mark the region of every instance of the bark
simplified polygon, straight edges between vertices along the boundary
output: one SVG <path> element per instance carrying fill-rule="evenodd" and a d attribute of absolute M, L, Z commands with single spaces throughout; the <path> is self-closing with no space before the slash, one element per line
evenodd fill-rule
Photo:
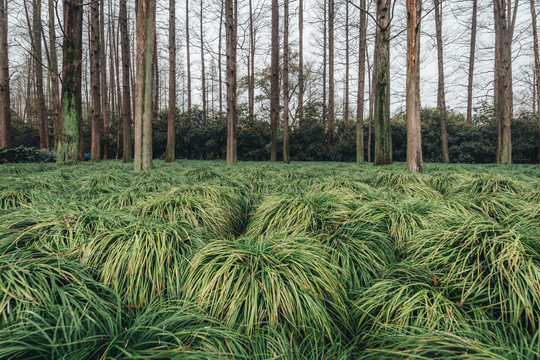
<path fill-rule="evenodd" d="M 0 148 L 11 148 L 11 116 L 10 99 L 9 76 L 8 38 L 7 35 L 8 30 L 7 13 L 7 0 L 0 0 Z"/>
<path fill-rule="evenodd" d="M 124 163 L 132 161 L 131 130 L 131 107 L 130 80 L 130 45 L 128 29 L 127 12 L 126 0 L 120 0 L 119 16 L 120 20 L 121 45 L 122 53 L 122 73 L 123 77 L 122 86 L 122 109 L 123 137 L 123 161 Z"/>
<path fill-rule="evenodd" d="M 75 0 L 64 0 L 63 6 L 64 12 L 64 34 L 63 53 L 62 88 L 62 114 L 60 122 L 60 133 L 58 145 L 58 151 L 57 162 L 62 162 L 80 160 L 80 130 L 82 105 L 81 96 L 82 46 L 83 7 L 79 1 Z"/>
<path fill-rule="evenodd" d="M 473 11 L 472 15 L 471 26 L 471 34 L 470 53 L 469 60 L 468 83 L 468 89 L 467 112 L 467 123 L 471 124 L 472 114 L 472 101 L 474 73 L 475 61 L 476 48 L 477 26 L 477 18 L 478 0 L 472 0 Z"/>
<path fill-rule="evenodd" d="M 414 172 L 422 172 L 423 168 L 420 113 L 421 109 L 420 102 L 420 30 L 421 20 L 422 0 L 407 0 L 407 71 L 406 94 L 407 137 L 407 170 Z"/>
<path fill-rule="evenodd" d="M 535 87 L 536 98 L 532 100 L 538 105 L 536 114 L 537 118 L 538 132 L 538 161 L 540 164 L 540 58 L 539 45 L 537 25 L 537 17 L 534 0 L 530 0 L 530 9 L 532 17 L 533 38 L 533 42 L 535 62 L 535 77 L 536 89 Z"/>
<path fill-rule="evenodd" d="M 201 0 L 200 3 L 200 44 L 201 66 L 201 80 L 202 102 L 202 106 L 203 116 L 206 117 L 207 115 L 207 102 L 206 77 L 206 73 L 204 55 L 204 45 L 203 16 L 203 1 Z"/>
<path fill-rule="evenodd" d="M 442 27 L 442 11 L 441 6 L 442 2 L 439 0 L 434 0 L 437 45 L 438 63 L 438 91 L 437 106 L 439 111 L 441 128 L 442 159 L 442 163 L 449 163 L 448 143 L 447 122 L 447 113 L 445 93 L 444 57 L 443 52 Z"/>
<path fill-rule="evenodd" d="M 290 163 L 289 148 L 289 47 L 289 0 L 284 0 L 284 16 L 283 61 L 283 163 Z"/>
<path fill-rule="evenodd" d="M 392 144 L 390 114 L 390 57 L 390 20 L 391 0 L 377 0 L 377 27 L 375 44 L 374 65 L 374 94 L 375 92 L 374 109 L 375 151 L 375 165 L 387 165 L 392 163 Z"/>
<path fill-rule="evenodd" d="M 303 40 L 304 22 L 303 17 L 304 9 L 303 0 L 299 0 L 299 58 L 298 93 L 298 101 L 299 115 L 298 117 L 300 125 L 303 123 L 303 116 L 304 94 L 304 67 L 303 44 Z"/>
<path fill-rule="evenodd" d="M 323 0 L 323 11 L 324 15 L 323 20 L 323 105 L 326 106 L 327 104 L 327 58 L 328 60 L 327 53 L 328 34 L 327 29 L 328 19 L 328 15 L 327 2 L 330 0 Z"/>
<path fill-rule="evenodd" d="M 237 20 L 236 15 L 237 4 L 236 0 L 226 0 L 226 37 L 227 77 L 227 145 L 226 160 L 228 165 L 237 163 L 236 130 L 236 101 L 237 74 L 236 70 L 237 62 Z"/>
<path fill-rule="evenodd" d="M 135 93 L 136 104 L 134 117 L 135 129 L 134 167 L 135 171 L 146 171 L 152 169 L 152 121 L 153 111 L 154 62 L 156 30 L 156 2 L 153 0 L 139 0 L 137 8 L 136 23 L 136 70 Z"/>
<path fill-rule="evenodd" d="M 254 115 L 255 91 L 255 35 L 253 13 L 253 1 L 249 0 L 250 24 L 250 71 L 248 91 L 249 105 L 249 113 L 252 118 Z"/>
<path fill-rule="evenodd" d="M 103 124 L 103 158 L 105 161 L 108 157 L 108 149 L 110 141 L 109 135 L 110 121 L 110 111 L 109 96 L 108 92 L 109 84 L 107 80 L 107 70 L 105 34 L 105 7 L 104 9 L 105 0 L 100 0 L 100 58 L 101 68 L 100 87 Z M 111 84 L 113 83 L 112 77 L 110 80 Z M 114 85 L 109 88 L 114 89 Z M 112 53 L 110 55 L 112 58 Z"/>
<path fill-rule="evenodd" d="M 191 0 L 186 0 L 185 6 L 186 8 L 186 45 L 187 67 L 187 90 L 188 110 L 192 109 L 191 84 L 191 68 L 190 45 L 190 39 L 189 16 L 189 1 Z"/>
<path fill-rule="evenodd" d="M 176 36 L 175 28 L 176 24 L 175 19 L 175 12 L 176 0 L 169 0 L 169 9 L 170 7 L 169 16 L 169 90 L 168 119 L 167 142 L 166 154 L 165 161 L 169 163 L 173 162 L 175 159 L 175 128 L 176 106 Z"/>
<path fill-rule="evenodd" d="M 55 20 L 56 16 L 55 11 L 54 0 L 48 0 L 49 24 L 48 23 L 49 38 L 49 53 L 50 62 L 49 64 L 51 80 L 52 103 L 53 123 L 53 129 L 54 149 L 56 150 L 58 146 L 59 130 L 61 108 L 60 101 L 59 83 L 58 64 L 58 58 L 56 48 L 56 31 Z"/>
<path fill-rule="evenodd" d="M 349 122 L 349 110 L 350 106 L 349 101 L 349 94 L 350 90 L 349 86 L 350 68 L 350 63 L 349 56 L 350 58 L 349 39 L 349 3 L 347 0 L 345 3 L 346 16 L 345 17 L 345 54 L 346 52 L 345 59 L 345 88 L 344 111 L 344 121 L 347 125 Z"/>
<path fill-rule="evenodd" d="M 222 72 L 222 35 L 223 25 L 224 7 L 224 3 L 225 2 L 221 1 L 220 20 L 218 40 L 218 60 L 219 94 L 219 110 L 221 114 L 223 111 L 223 88 L 222 90 L 223 85 Z"/>
<path fill-rule="evenodd" d="M 328 149 L 332 148 L 332 143 L 333 127 L 335 112 L 335 94 L 334 69 L 335 65 L 334 58 L 334 29 L 335 11 L 334 0 L 329 0 L 329 26 L 328 24 L 329 32 L 328 36 L 329 58 L 329 92 L 328 115 Z"/>
<path fill-rule="evenodd" d="M 40 134 L 40 149 L 48 149 L 49 147 L 48 128 L 47 123 L 45 101 L 43 86 L 43 75 L 42 52 L 42 43 L 41 41 L 43 32 L 41 18 L 41 0 L 33 0 L 32 27 L 32 35 L 31 39 L 32 43 L 32 52 L 34 59 L 34 69 L 37 103 L 37 111 Z"/>
<path fill-rule="evenodd" d="M 272 32 L 271 65 L 271 121 L 270 125 L 271 135 L 271 161 L 274 162 L 277 160 L 277 128 L 279 120 L 279 111 L 280 107 L 279 100 L 279 7 L 278 0 L 272 0 Z"/>
<path fill-rule="evenodd" d="M 364 163 L 364 134 L 363 130 L 364 126 L 364 103 L 365 81 L 366 44 L 367 21 L 366 6 L 366 0 L 361 0 L 360 3 L 361 11 L 360 15 L 359 40 L 359 52 L 358 75 L 357 107 L 356 126 L 356 145 L 357 163 L 362 164 Z"/>
<path fill-rule="evenodd" d="M 100 44 L 99 3 L 95 1 L 91 3 L 90 15 L 91 19 L 90 24 L 90 71 L 91 93 L 92 104 L 91 105 L 91 162 L 101 162 L 101 134 L 102 130 L 101 117 L 101 110 L 100 77 L 102 64 L 100 64 L 100 56 L 101 48 Z"/>

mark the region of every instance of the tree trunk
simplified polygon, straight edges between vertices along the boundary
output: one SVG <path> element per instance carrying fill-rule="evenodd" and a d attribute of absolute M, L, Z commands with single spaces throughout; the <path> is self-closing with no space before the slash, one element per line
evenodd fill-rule
<path fill-rule="evenodd" d="M 279 99 L 279 7 L 278 0 L 272 0 L 272 24 L 271 73 L 271 121 L 270 125 L 271 135 L 271 161 L 274 162 L 277 160 L 277 127 L 279 120 L 279 112 L 280 108 Z"/>
<path fill-rule="evenodd" d="M 414 172 L 422 172 L 423 168 L 420 113 L 421 109 L 420 98 L 420 30 L 421 20 L 422 0 L 407 0 L 407 71 L 406 94 L 407 137 L 407 170 Z"/>
<path fill-rule="evenodd" d="M 36 82 L 37 110 L 38 120 L 40 131 L 40 149 L 49 149 L 49 144 L 48 131 L 43 83 L 42 45 L 41 41 L 43 32 L 41 18 L 41 0 L 33 0 L 32 31 L 32 51 L 34 59 L 34 71 Z"/>
<path fill-rule="evenodd" d="M 101 110 L 100 77 L 102 64 L 100 64 L 100 56 L 101 48 L 100 44 L 99 3 L 95 1 L 91 3 L 90 40 L 90 69 L 91 97 L 92 101 L 91 108 L 91 162 L 101 162 L 101 133 L 102 129 L 101 118 Z"/>
<path fill-rule="evenodd" d="M 0 0 L 0 148 L 11 148 L 11 114 L 10 101 L 9 78 L 9 68 L 8 45 L 8 38 L 7 34 L 8 30 L 7 11 L 7 0 Z"/>
<path fill-rule="evenodd" d="M 206 119 L 207 113 L 207 101 L 206 78 L 206 73 L 204 55 L 204 42 L 203 19 L 203 1 L 201 0 L 200 3 L 200 44 L 201 66 L 201 80 L 202 102 L 202 107 L 203 115 Z"/>
<path fill-rule="evenodd" d="M 530 8 L 532 17 L 533 39 L 534 54 L 535 58 L 535 62 L 536 94 L 536 98 L 532 101 L 537 103 L 537 110 L 536 117 L 537 115 L 538 135 L 538 161 L 540 164 L 540 58 L 539 45 L 537 25 L 537 17 L 536 13 L 534 0 L 530 0 Z"/>
<path fill-rule="evenodd" d="M 445 85 L 444 64 L 443 51 L 442 28 L 442 4 L 441 0 L 434 0 L 437 45 L 438 63 L 438 91 L 437 106 L 439 111 L 441 128 L 442 159 L 442 163 L 449 163 L 448 143 L 447 122 L 447 112 L 445 94 Z"/>
<path fill-rule="evenodd" d="M 477 18 L 478 0 L 472 0 L 473 11 L 472 15 L 471 26 L 471 33 L 470 54 L 469 61 L 468 84 L 468 89 L 467 112 L 467 123 L 471 124 L 472 114 L 472 105 L 473 85 L 474 73 L 475 61 L 476 47 L 477 25 Z"/>
<path fill-rule="evenodd" d="M 62 86 L 62 115 L 60 123 L 60 133 L 58 145 L 58 151 L 57 162 L 62 162 L 80 160 L 80 131 L 82 104 L 81 82 L 82 60 L 82 37 L 83 15 L 83 7 L 79 0 L 64 0 L 63 6 L 64 12 L 64 32 L 63 55 Z"/>
<path fill-rule="evenodd" d="M 131 105 L 130 82 L 130 45 L 128 29 L 128 22 L 126 0 L 120 0 L 120 6 L 119 11 L 121 40 L 122 56 L 122 73 L 123 77 L 122 86 L 122 94 L 123 142 L 123 162 L 126 163 L 132 161 L 131 128 Z"/>
<path fill-rule="evenodd" d="M 345 124 L 349 124 L 349 107 L 350 109 L 349 96 L 350 89 L 349 87 L 350 67 L 350 63 L 349 56 L 350 58 L 349 39 L 349 3 L 347 0 L 345 3 L 346 16 L 345 17 L 345 54 L 346 52 L 345 59 L 345 90 L 344 109 L 344 113 L 343 115 Z"/>
<path fill-rule="evenodd" d="M 56 31 L 55 20 L 56 16 L 55 11 L 54 0 L 48 0 L 49 24 L 49 41 L 50 65 L 49 63 L 51 80 L 52 104 L 53 119 L 54 149 L 56 150 L 58 146 L 59 128 L 61 108 L 60 101 L 58 66 L 58 60 L 56 48 Z"/>
<path fill-rule="evenodd" d="M 289 150 L 289 0 L 284 0 L 284 16 L 283 59 L 283 163 L 290 163 Z"/>
<path fill-rule="evenodd" d="M 250 71 L 248 92 L 249 104 L 249 113 L 252 118 L 254 115 L 255 91 L 255 33 L 254 29 L 253 8 L 253 1 L 249 0 L 250 24 Z"/>
<path fill-rule="evenodd" d="M 327 2 L 330 0 L 323 0 L 323 14 L 324 12 L 323 21 L 323 82 L 322 80 L 323 86 L 323 105 L 326 106 L 327 104 L 327 58 L 328 60 L 327 54 L 328 32 L 327 26 L 328 22 L 328 13 Z"/>
<path fill-rule="evenodd" d="M 176 43 L 175 28 L 176 24 L 175 19 L 175 12 L 176 0 L 169 0 L 169 6 L 170 10 L 169 15 L 169 90 L 168 119 L 167 142 L 166 154 L 165 161 L 169 163 L 173 162 L 175 159 L 175 128 L 176 106 Z"/>
<path fill-rule="evenodd" d="M 390 114 L 390 20 L 391 0 L 377 0 L 377 27 L 375 44 L 374 65 L 374 87 L 375 93 L 374 116 L 375 138 L 375 165 L 387 165 L 392 163 L 392 144 Z"/>
<path fill-rule="evenodd" d="M 237 7 L 237 3 L 236 0 L 226 0 L 226 38 L 227 46 L 226 50 L 227 64 L 227 147 L 226 158 L 227 164 L 233 164 L 237 163 L 236 132 L 236 78 L 237 74 L 236 70 L 237 30 L 237 19 L 235 15 Z"/>
<path fill-rule="evenodd" d="M 358 75 L 357 109 L 356 126 L 356 144 L 357 164 L 364 164 L 364 134 L 363 130 L 364 124 L 364 103 L 365 81 L 366 44 L 367 21 L 366 4 L 366 0 L 361 0 L 360 3 L 361 10 L 360 15 L 359 40 L 359 52 Z"/>
<path fill-rule="evenodd" d="M 156 24 L 156 2 L 153 0 L 138 0 L 136 20 L 136 70 L 135 93 L 136 104 L 134 117 L 135 125 L 135 134 L 134 167 L 135 171 L 144 171 L 152 169 L 152 130 L 154 71 L 154 60 Z"/>
<path fill-rule="evenodd" d="M 222 35 L 223 25 L 224 7 L 224 3 L 225 2 L 221 1 L 220 20 L 218 40 L 218 73 L 219 91 L 219 108 L 220 113 L 223 113 L 223 95 L 222 62 Z"/>
<path fill-rule="evenodd" d="M 105 0 L 100 0 L 100 59 L 101 67 L 100 90 L 102 105 L 103 127 L 103 158 L 105 161 L 108 157 L 108 149 L 110 140 L 109 138 L 110 116 L 110 109 L 108 91 L 107 68 L 105 34 Z M 114 79 L 109 79 L 112 84 Z M 115 89 L 112 85 L 110 89 Z M 112 54 L 110 54 L 111 58 Z"/>
<path fill-rule="evenodd" d="M 189 1 L 191 0 L 186 0 L 185 6 L 186 8 L 186 45 L 187 67 L 187 90 L 188 110 L 192 109 L 191 84 L 191 68 L 190 45 L 190 39 L 189 16 Z"/>
<path fill-rule="evenodd" d="M 329 58 L 329 92 L 328 115 L 328 149 L 332 148 L 332 143 L 333 127 L 335 112 L 335 94 L 334 71 L 334 29 L 335 11 L 334 0 L 329 0 L 329 9 L 328 13 L 329 17 L 329 23 L 328 27 L 329 32 L 328 36 Z"/>
<path fill-rule="evenodd" d="M 304 9 L 303 0 L 299 0 L 299 54 L 299 59 L 298 90 L 298 103 L 299 113 L 298 117 L 300 126 L 303 122 L 304 90 L 304 67 L 303 44 L 303 40 L 304 22 L 303 17 Z"/>

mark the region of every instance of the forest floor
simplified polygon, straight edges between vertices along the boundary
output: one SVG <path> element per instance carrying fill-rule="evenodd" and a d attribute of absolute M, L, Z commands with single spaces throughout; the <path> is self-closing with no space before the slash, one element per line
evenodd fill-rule
<path fill-rule="evenodd" d="M 426 164 L 424 174 L 408 173 L 403 163 L 385 167 L 337 163 L 242 163 L 232 167 L 216 161 L 180 161 L 170 164 L 155 160 L 155 171 L 135 174 L 132 164 L 109 161 L 98 164 L 84 163 L 76 165 L 26 164 L 0 165 L 0 359 L 194 358 L 277 359 L 437 358 L 442 359 L 540 359 L 540 166 L 452 165 Z"/>

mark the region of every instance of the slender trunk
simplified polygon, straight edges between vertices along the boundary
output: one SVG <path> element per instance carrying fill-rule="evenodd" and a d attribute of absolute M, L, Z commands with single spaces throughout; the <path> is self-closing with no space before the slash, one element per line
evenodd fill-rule
<path fill-rule="evenodd" d="M 119 16 L 120 20 L 121 45 L 122 53 L 122 72 L 123 76 L 122 87 L 122 101 L 123 142 L 123 163 L 130 162 L 133 158 L 132 154 L 131 135 L 131 106 L 132 108 L 130 89 L 130 45 L 128 29 L 128 22 L 126 0 L 120 0 Z"/>
<path fill-rule="evenodd" d="M 540 58 L 539 45 L 537 25 L 537 17 L 536 13 L 534 0 L 530 0 L 530 7 L 532 18 L 533 38 L 533 42 L 535 61 L 535 69 L 536 89 L 535 87 L 536 98 L 532 101 L 537 103 L 537 110 L 536 117 L 537 115 L 538 135 L 538 161 L 540 164 Z"/>
<path fill-rule="evenodd" d="M 237 20 L 236 16 L 237 2 L 236 0 L 226 0 L 226 37 L 227 47 L 226 51 L 227 61 L 227 147 L 226 158 L 227 164 L 233 164 L 237 163 L 236 132 L 236 78 L 237 36 Z"/>
<path fill-rule="evenodd" d="M 447 122 L 447 112 L 445 94 L 445 86 L 444 63 L 443 53 L 442 30 L 442 11 L 441 7 L 442 3 L 441 0 L 434 0 L 437 45 L 438 63 L 438 91 L 437 106 L 439 111 L 441 128 L 442 159 L 442 163 L 449 163 L 448 143 Z"/>
<path fill-rule="evenodd" d="M 249 104 L 249 113 L 252 118 L 254 115 L 255 91 L 255 33 L 254 29 L 253 8 L 253 1 L 249 0 L 250 22 L 250 71 L 248 92 Z"/>
<path fill-rule="evenodd" d="M 92 101 L 91 108 L 91 161 L 96 162 L 101 162 L 101 134 L 102 130 L 101 115 L 100 77 L 102 64 L 100 64 L 100 54 L 101 50 L 100 39 L 100 26 L 99 21 L 100 17 L 99 10 L 99 3 L 95 1 L 91 3 L 90 40 L 90 69 L 91 97 Z"/>
<path fill-rule="evenodd" d="M 303 116 L 304 94 L 304 67 L 303 44 L 303 38 L 304 24 L 303 15 L 304 9 L 303 0 L 299 0 L 299 59 L 298 90 L 298 101 L 299 115 L 298 117 L 300 126 L 303 121 Z"/>
<path fill-rule="evenodd" d="M 186 0 L 185 6 L 186 14 L 185 12 L 186 18 L 186 45 L 187 67 L 187 92 L 188 110 L 192 108 L 191 85 L 191 68 L 190 45 L 190 39 L 189 16 L 189 1 L 191 0 Z"/>
<path fill-rule="evenodd" d="M 327 25 L 328 17 L 327 2 L 330 0 L 323 0 L 323 14 L 324 12 L 323 21 L 323 82 L 322 80 L 323 86 L 323 105 L 326 106 L 327 104 L 327 41 Z"/>
<path fill-rule="evenodd" d="M 420 111 L 421 113 L 420 98 L 420 36 L 422 0 L 407 0 L 407 71 L 406 94 L 407 137 L 407 170 L 414 172 L 422 172 L 423 168 Z"/>
<path fill-rule="evenodd" d="M 115 110 L 117 125 L 117 135 L 116 140 L 117 144 L 116 149 L 116 159 L 120 158 L 121 145 L 122 123 L 123 119 L 122 98 L 122 91 L 120 77 L 120 38 L 120 21 L 117 21 L 117 26 L 116 31 L 112 31 L 113 28 L 111 18 L 114 13 L 112 7 L 112 2 L 109 2 L 110 10 L 109 15 L 109 32 L 113 40 L 110 44 L 110 50 L 111 54 L 114 54 L 114 64 L 116 88 L 116 112 Z M 119 35 L 115 37 L 115 33 Z M 110 61 L 113 61 L 112 56 Z M 112 64 L 110 68 L 113 68 Z"/>
<path fill-rule="evenodd" d="M 366 6 L 366 0 L 361 0 L 360 3 L 361 10 L 360 15 L 359 40 L 359 52 L 358 75 L 357 107 L 356 126 L 356 145 L 357 163 L 362 164 L 364 163 L 364 134 L 363 130 L 364 126 L 364 103 L 365 81 L 366 46 L 367 19 Z"/>
<path fill-rule="evenodd" d="M 202 102 L 202 107 L 203 115 L 206 119 L 207 113 L 207 101 L 206 78 L 206 73 L 204 55 L 204 44 L 203 13 L 203 1 L 201 0 L 200 3 L 200 44 L 201 66 L 201 80 Z"/>
<path fill-rule="evenodd" d="M 100 90 L 102 103 L 103 129 L 103 158 L 105 161 L 108 157 L 109 136 L 110 118 L 109 97 L 108 91 L 107 70 L 105 34 L 105 0 L 101 0 L 100 3 L 100 58 L 101 67 Z M 113 80 L 111 77 L 111 84 Z M 114 90 L 114 87 L 110 88 Z"/>
<path fill-rule="evenodd" d="M 329 26 L 328 24 L 329 32 L 328 36 L 329 56 L 329 92 L 328 115 L 328 149 L 330 149 L 332 145 L 333 126 L 335 113 L 335 94 L 334 71 L 334 29 L 335 11 L 334 0 L 329 0 Z"/>
<path fill-rule="evenodd" d="M 369 82 L 369 108 L 368 131 L 368 145 L 367 143 L 368 151 L 367 157 L 370 164 L 372 161 L 372 140 L 373 136 L 372 132 L 373 128 L 374 108 L 375 102 L 375 75 L 373 71 L 370 71 L 370 76 L 368 76 Z"/>
<path fill-rule="evenodd" d="M 220 20 L 219 30 L 218 43 L 218 73 L 219 81 L 218 79 L 219 85 L 219 105 L 220 113 L 224 112 L 223 111 L 223 95 L 222 62 L 222 35 L 223 25 L 224 7 L 224 3 L 225 2 L 221 1 Z"/>
<path fill-rule="evenodd" d="M 472 114 L 472 101 L 474 72 L 475 62 L 476 47 L 477 27 L 477 16 L 478 0 L 472 0 L 473 11 L 472 15 L 471 26 L 471 32 L 470 55 L 469 60 L 468 83 L 468 89 L 467 112 L 467 123 L 471 124 Z"/>
<path fill-rule="evenodd" d="M 60 133 L 58 145 L 58 152 L 57 161 L 62 162 L 80 160 L 80 135 L 81 114 L 82 106 L 81 101 L 82 39 L 83 7 L 79 0 L 64 0 L 63 6 L 64 12 L 64 34 L 63 53 L 62 88 L 62 116 L 60 122 Z"/>
<path fill-rule="evenodd" d="M 169 90 L 168 119 L 167 142 L 166 154 L 165 161 L 169 163 L 173 162 L 175 159 L 175 128 L 176 106 L 176 39 L 175 28 L 176 24 L 175 19 L 175 12 L 176 0 L 169 0 L 169 9 L 170 7 L 169 16 Z"/>
<path fill-rule="evenodd" d="M 49 149 L 48 127 L 47 124 L 45 100 L 43 86 L 43 75 L 42 52 L 42 41 L 41 43 L 43 28 L 42 30 L 41 13 L 41 0 L 33 0 L 32 33 L 32 49 L 34 60 L 34 70 L 36 85 L 37 107 L 37 111 L 40 134 L 40 149 Z"/>
<path fill-rule="evenodd" d="M 390 68 L 390 24 L 391 16 L 390 12 L 391 6 L 391 0 L 377 0 L 377 20 L 378 24 L 376 34 L 374 62 L 374 82 L 375 94 L 374 115 L 375 137 L 375 165 L 387 165 L 392 163 L 392 144 L 390 114 L 390 78 L 389 74 Z"/>
<path fill-rule="evenodd" d="M 271 121 L 270 125 L 271 135 L 271 161 L 274 162 L 277 160 L 277 128 L 279 120 L 279 111 L 280 107 L 279 100 L 279 7 L 278 0 L 272 0 L 272 33 L 271 64 Z"/>
<path fill-rule="evenodd" d="M 284 0 L 284 16 L 283 59 L 283 163 L 290 163 L 289 150 L 289 0 Z"/>
<path fill-rule="evenodd" d="M 52 103 L 53 120 L 54 148 L 56 150 L 58 146 L 59 128 L 61 108 L 60 101 L 59 85 L 58 62 L 58 58 L 56 48 L 56 31 L 55 20 L 56 16 L 55 11 L 54 0 L 48 0 L 49 24 L 48 23 L 49 36 L 50 71 L 51 81 Z"/>
<path fill-rule="evenodd" d="M 154 34 L 154 40 L 153 61 L 154 75 L 153 82 L 154 80 L 153 91 L 153 96 L 154 98 L 152 104 L 152 121 L 157 120 L 160 108 L 160 87 L 159 80 L 160 82 L 159 73 L 159 68 L 157 42 L 157 30 Z"/>
<path fill-rule="evenodd" d="M 8 40 L 7 34 L 8 30 L 7 11 L 7 0 L 0 0 L 0 148 L 11 148 L 11 111 L 10 104 L 9 73 Z"/>
<path fill-rule="evenodd" d="M 350 67 L 350 63 L 349 56 L 350 58 L 349 39 L 349 3 L 347 0 L 345 3 L 346 16 L 345 23 L 345 54 L 346 52 L 345 59 L 345 88 L 344 111 L 344 115 L 343 113 L 345 123 L 348 124 L 349 122 L 349 110 L 350 106 L 349 99 L 349 94 L 350 90 L 349 85 Z"/>
<path fill-rule="evenodd" d="M 135 121 L 135 136 L 134 167 L 135 171 L 144 171 L 152 169 L 152 130 L 154 71 L 154 64 L 156 24 L 156 4 L 155 0 L 138 0 L 136 20 L 136 72 L 135 93 L 136 103 L 134 119 Z"/>

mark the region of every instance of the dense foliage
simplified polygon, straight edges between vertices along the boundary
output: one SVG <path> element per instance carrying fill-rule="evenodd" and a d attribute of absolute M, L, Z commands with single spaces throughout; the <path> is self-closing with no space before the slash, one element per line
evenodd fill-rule
<path fill-rule="evenodd" d="M 0 173 L 0 359 L 125 359 L 129 358 L 178 359 L 234 358 L 241 359 L 379 359 L 383 358 L 440 359 L 540 359 L 540 167 L 533 165 L 427 165 L 424 174 L 405 173 L 401 164 L 385 168 L 334 163 L 276 164 L 247 163 L 229 168 L 221 162 L 178 161 L 170 165 L 157 161 L 153 172 L 135 173 L 131 165 L 112 161 L 99 164 L 83 163 L 75 165 L 39 164 L 3 164 Z"/>
<path fill-rule="evenodd" d="M 321 103 L 311 103 L 304 106 L 302 123 L 296 117 L 292 123 L 290 137 L 290 151 L 293 161 L 329 161 L 351 162 L 356 161 L 356 124 L 354 120 L 349 121 L 337 120 L 334 126 L 333 145 L 329 151 L 327 144 L 327 117 L 326 110 Z M 448 112 L 448 133 L 450 162 L 455 163 L 494 163 L 496 155 L 497 131 L 496 115 L 491 107 L 485 106 L 479 108 L 470 125 L 462 114 Z M 194 109 L 186 112 L 177 112 L 176 123 L 176 157 L 183 159 L 212 160 L 225 158 L 226 136 L 226 121 L 225 114 L 217 114 L 206 118 L 200 110 Z M 238 159 L 244 161 L 263 161 L 270 159 L 270 128 L 268 119 L 249 116 L 244 108 L 240 108 L 238 115 L 237 140 L 238 150 Z M 516 115 L 512 122 L 512 133 L 513 163 L 538 163 L 538 132 L 535 114 L 525 112 Z M 422 129 L 423 157 L 426 162 L 441 162 L 440 114 L 437 109 L 423 109 L 421 113 Z M 397 113 L 392 120 L 393 161 L 405 161 L 406 153 L 406 118 L 404 113 Z M 167 111 L 162 111 L 154 123 L 153 130 L 153 153 L 156 158 L 164 158 L 167 140 Z M 39 147 L 39 129 L 23 124 L 16 116 L 13 125 L 13 143 L 28 146 Z M 111 135 L 103 140 L 108 144 L 108 159 L 115 158 L 117 147 L 117 132 L 114 116 Z M 90 122 L 85 122 L 83 128 L 85 140 L 90 138 Z M 282 133 L 278 132 L 278 159 L 282 156 Z M 364 142 L 367 150 L 368 142 L 368 124 L 367 119 L 364 130 Z M 84 145 L 86 152 L 90 151 L 90 143 Z"/>

